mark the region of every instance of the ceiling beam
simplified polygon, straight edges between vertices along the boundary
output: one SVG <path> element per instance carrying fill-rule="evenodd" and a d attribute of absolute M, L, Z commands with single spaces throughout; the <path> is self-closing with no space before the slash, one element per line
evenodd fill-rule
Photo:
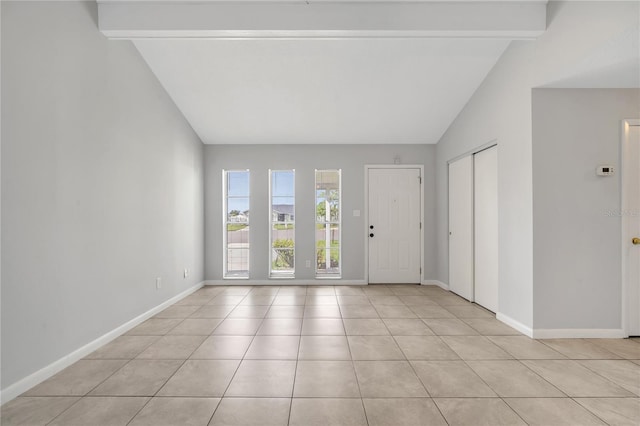
<path fill-rule="evenodd" d="M 415 1 L 411 2 L 379 1 L 308 1 L 191 1 L 187 2 L 158 0 L 143 1 L 103 0 L 99 2 L 99 28 L 106 36 L 113 39 L 202 38 L 229 39 L 258 38 L 331 38 L 456 37 L 530 39 L 541 35 L 546 28 L 546 1 Z"/>

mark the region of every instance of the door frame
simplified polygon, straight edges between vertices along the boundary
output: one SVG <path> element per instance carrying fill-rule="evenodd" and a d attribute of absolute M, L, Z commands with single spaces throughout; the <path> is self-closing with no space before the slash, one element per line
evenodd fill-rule
<path fill-rule="evenodd" d="M 424 264 L 424 231 L 425 227 L 424 214 L 424 165 L 416 164 L 382 164 L 378 165 L 364 165 L 364 219 L 363 223 L 364 237 L 364 272 L 365 282 L 369 285 L 369 239 L 368 235 L 369 193 L 369 170 L 374 169 L 419 169 L 421 178 L 420 183 L 420 220 L 422 225 L 420 229 L 420 266 L 421 270 L 420 277 L 420 285 L 424 283 L 424 275 L 425 271 Z"/>
<path fill-rule="evenodd" d="M 623 334 L 627 337 L 629 336 L 629 315 L 631 300 L 631 283 L 628 282 L 627 271 L 627 253 L 628 238 L 630 226 L 630 215 L 625 214 L 630 208 L 626 194 L 628 190 L 633 184 L 633 177 L 628 171 L 630 167 L 630 159 L 627 150 L 629 139 L 627 130 L 629 126 L 640 126 L 640 119 L 623 119 L 621 125 L 621 146 L 620 150 L 621 164 L 620 182 L 621 192 L 621 208 L 620 212 L 621 220 L 621 241 L 622 290 L 621 311 L 622 315 L 621 322 Z M 640 306 L 635 307 L 640 309 Z"/>

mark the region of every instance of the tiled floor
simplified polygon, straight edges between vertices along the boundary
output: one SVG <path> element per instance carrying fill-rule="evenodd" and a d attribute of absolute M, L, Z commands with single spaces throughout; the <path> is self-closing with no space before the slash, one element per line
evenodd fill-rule
<path fill-rule="evenodd" d="M 1 425 L 157 426 L 208 425 L 487 425 L 640 425 L 640 339 L 608 340 L 589 339 L 534 341 L 495 320 L 491 313 L 435 286 L 302 287 L 234 287 L 205 287 L 2 407 Z"/>

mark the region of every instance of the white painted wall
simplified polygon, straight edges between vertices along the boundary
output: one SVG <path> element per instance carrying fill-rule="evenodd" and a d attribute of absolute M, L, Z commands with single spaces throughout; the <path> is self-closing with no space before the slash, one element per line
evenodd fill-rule
<path fill-rule="evenodd" d="M 2 15 L 2 307 L 2 389 L 53 362 L 199 282 L 203 279 L 203 145 L 130 42 L 107 41 L 97 29 L 97 4 L 89 2 L 1 2 Z M 155 290 L 155 277 L 163 277 L 163 289 Z M 182 279 L 182 269 L 191 268 L 190 279 Z"/>
<path fill-rule="evenodd" d="M 539 329 L 621 329 L 621 218 L 618 213 L 621 205 L 620 168 L 620 129 L 622 119 L 640 117 L 640 89 L 534 89 L 533 94 L 533 173 L 534 287 L 534 328 Z M 595 174 L 596 166 L 606 164 L 615 166 L 619 173 L 611 177 L 600 177 Z"/>
<path fill-rule="evenodd" d="M 553 2 L 548 3 L 548 30 L 536 41 L 512 43 L 438 143 L 437 148 L 437 188 L 438 280 L 448 282 L 447 189 L 446 161 L 494 140 L 499 144 L 498 174 L 499 178 L 499 257 L 500 271 L 499 312 L 529 328 L 533 327 L 533 236 L 532 127 L 531 94 L 532 88 L 547 85 L 569 85 L 573 82 L 598 87 L 639 87 L 640 75 L 633 72 L 640 59 L 637 36 L 639 30 L 640 5 L 636 2 Z"/>
<path fill-rule="evenodd" d="M 425 268 L 424 275 L 428 280 L 435 275 L 435 178 L 434 173 L 435 145 L 206 145 L 205 150 L 205 276 L 207 280 L 222 280 L 222 169 L 251 169 L 251 175 L 251 280 L 268 280 L 268 252 L 268 169 L 296 169 L 296 232 L 297 280 L 313 280 L 315 276 L 314 267 L 305 268 L 304 260 L 314 260 L 314 233 L 303 230 L 314 230 L 314 169 L 342 169 L 342 206 L 343 210 L 342 251 L 343 260 L 342 279 L 347 280 L 364 280 L 365 246 L 364 164 L 393 164 L 395 156 L 399 156 L 403 164 L 423 164 L 425 169 L 423 180 L 425 203 L 425 245 L 424 250 Z M 353 210 L 361 210 L 361 217 L 353 217 Z"/>

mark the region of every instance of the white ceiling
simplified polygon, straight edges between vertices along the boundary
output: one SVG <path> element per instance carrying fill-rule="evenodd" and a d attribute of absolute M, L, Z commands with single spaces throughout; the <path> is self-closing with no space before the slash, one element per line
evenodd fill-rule
<path fill-rule="evenodd" d="M 496 62 L 509 43 L 506 39 L 381 38 L 353 39 L 309 39 L 287 40 L 261 39 L 229 40 L 158 39 L 154 40 L 134 40 L 135 45 L 205 144 L 414 143 L 436 143 Z"/>

